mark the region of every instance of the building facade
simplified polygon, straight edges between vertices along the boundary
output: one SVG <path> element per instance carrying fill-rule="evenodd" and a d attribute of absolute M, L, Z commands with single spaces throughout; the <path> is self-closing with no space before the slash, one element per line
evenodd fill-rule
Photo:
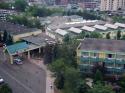
<path fill-rule="evenodd" d="M 125 0 L 101 0 L 100 10 L 103 11 L 111 11 L 124 10 L 125 8 Z"/>
<path fill-rule="evenodd" d="M 103 67 L 104 69 L 105 67 L 105 74 L 108 75 L 120 75 L 124 73 L 125 73 L 125 47 L 124 49 L 125 45 L 125 41 L 119 40 L 115 40 L 99 39 L 92 39 L 88 38 L 87 40 L 87 38 L 82 41 L 81 42 L 77 49 L 77 60 L 80 67 L 81 72 L 86 73 L 92 73 L 92 72 L 94 68 L 97 64 Z"/>

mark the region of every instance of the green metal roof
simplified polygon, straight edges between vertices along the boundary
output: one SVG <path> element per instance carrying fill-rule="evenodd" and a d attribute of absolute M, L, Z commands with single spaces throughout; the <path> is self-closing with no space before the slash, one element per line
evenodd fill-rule
<path fill-rule="evenodd" d="M 28 44 L 25 43 L 27 42 L 23 42 L 19 43 L 7 46 L 7 51 L 8 51 L 10 55 L 16 54 L 17 52 L 21 52 L 26 50 L 28 48 Z"/>

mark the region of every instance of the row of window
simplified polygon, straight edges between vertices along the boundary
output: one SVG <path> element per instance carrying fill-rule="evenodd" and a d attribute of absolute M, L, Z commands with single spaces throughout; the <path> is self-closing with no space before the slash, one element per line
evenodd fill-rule
<path fill-rule="evenodd" d="M 91 53 L 87 52 L 82 52 L 82 56 L 89 56 L 93 57 L 106 58 L 115 58 L 122 59 L 120 58 L 125 59 L 125 55 L 120 55 L 116 54 L 118 55 L 114 54 L 108 54 L 101 52 L 103 53 L 99 52 L 101 53 L 97 53 L 89 52 Z"/>
<path fill-rule="evenodd" d="M 118 68 L 125 68 L 125 64 L 119 64 L 109 63 L 105 63 L 101 62 L 103 66 L 108 67 L 114 67 L 114 66 Z M 81 64 L 88 65 L 95 65 L 95 63 L 91 62 L 84 62 Z"/>

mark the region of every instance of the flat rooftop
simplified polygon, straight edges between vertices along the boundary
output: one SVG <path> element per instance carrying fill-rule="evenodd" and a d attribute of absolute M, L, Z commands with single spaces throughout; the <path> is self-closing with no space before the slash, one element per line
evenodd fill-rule
<path fill-rule="evenodd" d="M 82 41 L 81 42 L 81 43 L 78 48 L 80 50 L 85 50 L 89 51 L 94 50 L 101 51 L 105 51 L 120 52 L 125 52 L 125 41 L 123 40 L 116 40 L 102 39 L 98 39 L 86 38 Z"/>
<path fill-rule="evenodd" d="M 24 34 L 25 33 L 38 31 L 40 29 L 34 28 L 28 28 L 28 27 L 17 24 L 15 24 L 13 23 L 0 21 L 0 31 L 5 31 L 5 30 L 9 33 L 13 35 Z"/>
<path fill-rule="evenodd" d="M 56 41 L 45 34 L 43 33 L 42 33 L 38 35 L 34 35 L 22 38 L 22 40 L 23 40 L 30 43 L 40 46 L 44 46 L 48 43 L 49 44 L 55 44 L 56 42 Z"/>

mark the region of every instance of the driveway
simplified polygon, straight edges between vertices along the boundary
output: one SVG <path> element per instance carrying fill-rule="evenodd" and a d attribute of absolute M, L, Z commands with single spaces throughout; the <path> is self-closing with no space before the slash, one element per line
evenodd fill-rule
<path fill-rule="evenodd" d="M 7 61 L 5 60 L 7 60 L 1 52 L 1 49 L 0 51 L 0 77 L 1 75 L 4 79 L 6 83 L 7 82 L 12 89 L 13 91 L 13 93 L 46 93 L 46 74 L 44 70 L 36 65 L 33 64 L 33 63 L 26 61 L 25 60 L 23 65 L 12 65 Z"/>

